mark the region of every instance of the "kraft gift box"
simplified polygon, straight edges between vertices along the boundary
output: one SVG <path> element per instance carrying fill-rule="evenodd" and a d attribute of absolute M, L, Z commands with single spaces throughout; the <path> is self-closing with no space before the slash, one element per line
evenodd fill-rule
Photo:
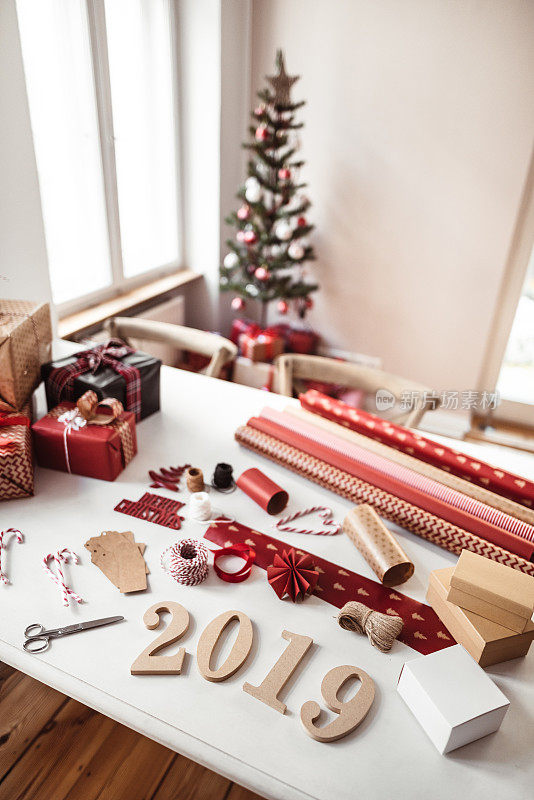
<path fill-rule="evenodd" d="M 524 632 L 518 633 L 447 601 L 447 596 L 454 567 L 431 571 L 426 599 L 454 637 L 457 642 L 463 646 L 482 668 L 508 660 L 526 655 L 534 638 L 534 623 L 530 622 Z"/>
<path fill-rule="evenodd" d="M 447 600 L 464 609 L 475 613 L 516 632 L 522 632 L 526 629 L 534 611 L 534 577 L 466 550 L 463 550 L 452 575 Z"/>
<path fill-rule="evenodd" d="M 21 410 L 41 380 L 41 364 L 50 359 L 52 335 L 49 305 L 45 303 L 38 304 L 29 301 L 0 299 L 0 411 L 9 412 Z"/>
<path fill-rule="evenodd" d="M 31 409 L 28 403 L 20 413 L 5 414 L 0 411 L 0 500 L 8 500 L 32 496 L 34 492 L 34 469 L 32 443 L 30 425 Z"/>
<path fill-rule="evenodd" d="M 509 706 L 507 698 L 460 644 L 405 662 L 400 675 L 397 690 L 439 752 L 445 754 L 498 730 Z"/>

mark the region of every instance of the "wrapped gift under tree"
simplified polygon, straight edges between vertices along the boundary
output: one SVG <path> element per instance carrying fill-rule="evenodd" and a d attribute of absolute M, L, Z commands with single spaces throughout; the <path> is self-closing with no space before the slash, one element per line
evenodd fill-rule
<path fill-rule="evenodd" d="M 52 408 L 64 401 L 76 401 L 88 390 L 94 391 L 98 399 L 114 398 L 120 401 L 125 409 L 134 413 L 137 422 L 160 409 L 160 386 L 159 382 L 161 361 L 153 356 L 135 350 L 118 340 L 112 340 L 107 343 L 79 352 L 74 355 L 43 365 L 42 372 L 45 383 L 48 408 Z"/>
<path fill-rule="evenodd" d="M 36 459 L 40 466 L 109 481 L 113 481 L 137 452 L 135 417 L 132 411 L 124 411 L 122 404 L 114 398 L 107 398 L 99 403 L 95 393 L 89 390 L 75 403 L 65 402 L 56 407 L 32 426 Z"/>

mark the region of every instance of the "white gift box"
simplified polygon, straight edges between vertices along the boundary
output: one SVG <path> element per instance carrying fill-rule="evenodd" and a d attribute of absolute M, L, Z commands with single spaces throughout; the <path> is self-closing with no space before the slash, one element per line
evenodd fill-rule
<path fill-rule="evenodd" d="M 407 662 L 403 666 L 398 682 L 397 690 L 440 753 L 446 753 L 498 730 L 509 706 L 507 698 L 460 644 Z"/>

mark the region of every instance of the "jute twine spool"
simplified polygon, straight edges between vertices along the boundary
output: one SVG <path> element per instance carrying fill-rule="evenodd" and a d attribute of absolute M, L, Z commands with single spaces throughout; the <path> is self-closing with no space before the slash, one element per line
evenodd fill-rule
<path fill-rule="evenodd" d="M 190 467 L 187 472 L 186 483 L 188 489 L 191 493 L 200 492 L 204 492 L 204 477 L 202 471 L 198 468 Z"/>
<path fill-rule="evenodd" d="M 395 640 L 401 632 L 404 624 L 401 617 L 380 613 L 359 602 L 349 601 L 339 611 L 337 619 L 340 626 L 344 629 L 367 635 L 371 644 L 382 652 L 389 652 Z"/>

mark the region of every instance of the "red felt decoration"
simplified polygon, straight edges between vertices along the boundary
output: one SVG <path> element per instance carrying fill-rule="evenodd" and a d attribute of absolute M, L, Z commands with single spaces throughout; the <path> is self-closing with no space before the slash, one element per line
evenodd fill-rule
<path fill-rule="evenodd" d="M 178 491 L 178 484 L 185 470 L 189 468 L 189 464 L 179 467 L 173 467 L 165 468 L 161 467 L 159 472 L 150 469 L 148 473 L 150 478 L 153 482 L 150 484 L 150 488 L 164 488 L 174 492 Z"/>
<path fill-rule="evenodd" d="M 311 556 L 307 554 L 298 555 L 293 547 L 283 551 L 281 556 L 277 553 L 274 557 L 273 564 L 267 568 L 267 580 L 280 599 L 287 596 L 294 602 L 301 600 L 306 596 L 314 591 L 319 578 L 319 573 L 314 568 Z"/>
<path fill-rule="evenodd" d="M 114 510 L 147 521 L 151 522 L 176 530 L 181 529 L 181 523 L 184 518 L 176 513 L 185 505 L 182 502 L 149 493 L 145 493 L 138 501 L 133 501 L 126 499 L 121 500 Z"/>

